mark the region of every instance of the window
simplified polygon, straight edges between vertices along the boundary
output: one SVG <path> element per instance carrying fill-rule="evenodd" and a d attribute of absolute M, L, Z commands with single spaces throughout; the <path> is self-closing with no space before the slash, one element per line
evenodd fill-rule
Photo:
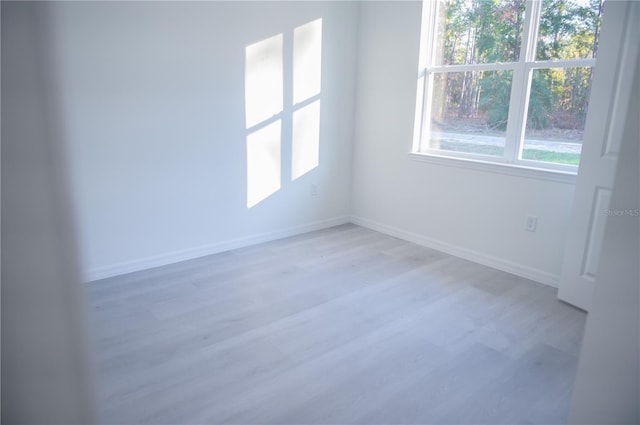
<path fill-rule="evenodd" d="M 593 72 L 596 60 L 603 0 L 425 0 L 423 4 L 423 30 L 421 47 L 414 152 L 458 158 L 464 158 L 575 172 L 579 163 Z"/>

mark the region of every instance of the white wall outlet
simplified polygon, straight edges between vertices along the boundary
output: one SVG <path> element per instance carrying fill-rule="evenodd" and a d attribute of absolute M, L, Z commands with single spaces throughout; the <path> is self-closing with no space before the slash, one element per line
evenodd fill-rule
<path fill-rule="evenodd" d="M 526 221 L 525 230 L 530 232 L 534 232 L 536 231 L 537 223 L 537 217 L 535 216 L 530 215 L 526 217 Z"/>
<path fill-rule="evenodd" d="M 312 183 L 310 186 L 310 190 L 311 196 L 317 196 L 318 194 L 318 186 L 316 183 Z"/>

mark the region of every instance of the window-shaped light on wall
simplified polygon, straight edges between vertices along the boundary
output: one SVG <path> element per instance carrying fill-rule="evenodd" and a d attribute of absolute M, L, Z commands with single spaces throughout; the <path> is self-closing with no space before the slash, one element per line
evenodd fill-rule
<path fill-rule="evenodd" d="M 294 104 L 303 102 L 320 93 L 321 87 L 322 19 L 318 19 L 298 27 L 294 29 L 294 45 L 293 58 L 294 62 L 293 79 L 293 90 Z"/>
<path fill-rule="evenodd" d="M 245 92 L 245 105 L 246 125 L 248 129 L 282 112 L 283 106 L 283 77 L 282 54 L 283 35 L 279 34 L 246 47 Z"/>
<path fill-rule="evenodd" d="M 292 153 L 292 181 L 318 166 L 319 160 L 319 143 L 320 121 L 320 99 L 309 104 L 294 112 L 293 117 L 293 131 L 292 136 L 293 140 Z"/>
<path fill-rule="evenodd" d="M 247 153 L 247 207 L 251 208 L 281 188 L 281 135 L 283 104 L 283 35 L 280 34 L 247 46 L 245 50 L 245 114 L 247 133 L 246 145 Z"/>
<path fill-rule="evenodd" d="M 322 20 L 318 19 L 298 27 L 294 31 L 293 62 L 293 96 L 294 104 L 292 142 L 292 181 L 319 166 L 321 72 L 322 54 Z"/>
<path fill-rule="evenodd" d="M 281 183 L 281 121 L 278 120 L 247 135 L 247 181 L 248 185 L 247 200 L 247 206 L 250 208 L 262 201 L 280 189 Z"/>

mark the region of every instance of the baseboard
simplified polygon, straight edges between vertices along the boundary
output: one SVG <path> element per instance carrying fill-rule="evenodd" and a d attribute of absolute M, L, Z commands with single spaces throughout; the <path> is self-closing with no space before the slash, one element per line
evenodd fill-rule
<path fill-rule="evenodd" d="M 527 266 L 519 264 L 472 250 L 464 248 L 391 226 L 384 224 L 365 218 L 356 216 L 352 216 L 350 221 L 354 224 L 396 237 L 461 258 L 490 267 L 557 288 L 559 287 L 560 276 Z"/>
<path fill-rule="evenodd" d="M 229 240 L 173 252 L 91 269 L 84 271 L 84 281 L 89 282 L 175 263 L 244 247 L 326 228 L 332 227 L 350 222 L 350 216 L 342 216 L 334 218 L 276 230 L 246 237 Z"/>
<path fill-rule="evenodd" d="M 344 224 L 349 222 L 449 254 L 554 287 L 558 288 L 560 276 L 556 275 L 489 255 L 450 244 L 362 217 L 354 216 L 342 216 L 334 218 L 276 230 L 246 237 L 229 240 L 164 254 L 87 270 L 84 273 L 85 281 L 89 282 L 188 260 L 287 237 Z"/>

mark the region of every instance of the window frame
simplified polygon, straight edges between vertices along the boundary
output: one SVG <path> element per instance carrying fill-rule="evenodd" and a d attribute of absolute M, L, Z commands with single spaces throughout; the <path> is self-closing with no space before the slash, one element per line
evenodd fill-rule
<path fill-rule="evenodd" d="M 438 11 L 441 1 L 423 0 L 422 22 L 419 59 L 419 66 L 413 146 L 411 152 L 412 158 L 429 157 L 445 158 L 449 160 L 463 160 L 468 163 L 507 165 L 511 169 L 519 167 L 532 171 L 558 172 L 562 174 L 576 175 L 579 165 L 567 164 L 521 159 L 525 138 L 526 124 L 533 71 L 537 69 L 591 67 L 595 69 L 597 58 L 552 60 L 539 61 L 535 59 L 540 20 L 543 8 L 543 0 L 526 0 L 522 38 L 518 62 L 502 62 L 475 64 L 435 65 Z M 498 71 L 507 70 L 512 71 L 512 79 L 507 126 L 505 135 L 504 154 L 500 156 L 483 155 L 474 153 L 436 149 L 429 147 L 430 135 L 433 79 L 436 73 L 475 71 Z"/>

